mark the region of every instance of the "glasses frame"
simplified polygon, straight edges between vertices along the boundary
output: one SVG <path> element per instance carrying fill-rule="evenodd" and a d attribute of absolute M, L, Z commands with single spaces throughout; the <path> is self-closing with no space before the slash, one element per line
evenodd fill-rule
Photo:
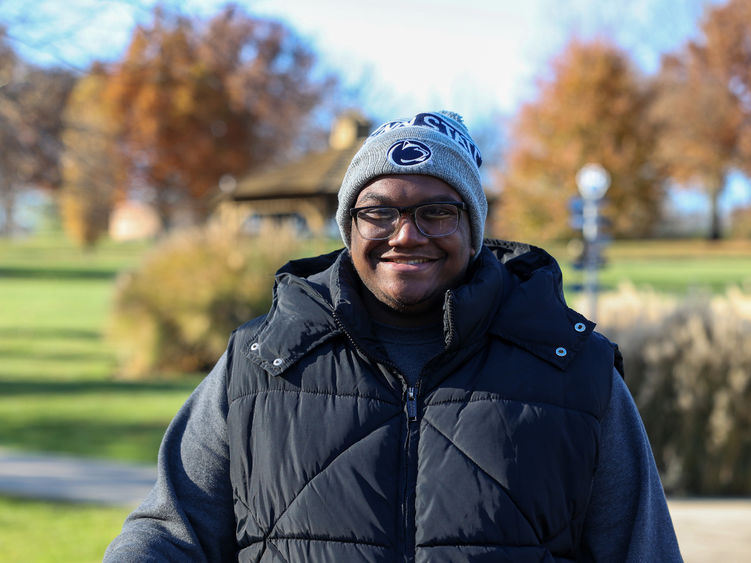
<path fill-rule="evenodd" d="M 466 210 L 467 206 L 464 202 L 450 201 L 439 201 L 435 202 L 428 202 L 412 206 L 408 206 L 402 207 L 398 206 L 378 205 L 358 207 L 351 208 L 349 211 L 358 232 L 365 240 L 388 240 L 397 233 L 401 226 L 401 219 L 406 214 L 410 215 L 413 223 L 419 232 L 424 236 L 428 238 L 439 238 L 452 235 L 457 231 L 460 223 L 461 216 L 461 212 Z M 419 208 L 434 205 L 448 205 L 456 207 L 458 211 L 456 226 L 451 232 L 439 235 L 431 235 L 424 232 L 420 227 L 416 219 L 416 213 Z M 358 215 L 360 211 L 372 210 L 373 209 L 392 209 L 397 210 L 399 214 L 394 224 L 393 231 L 386 236 L 374 238 L 363 235 L 359 228 Z"/>

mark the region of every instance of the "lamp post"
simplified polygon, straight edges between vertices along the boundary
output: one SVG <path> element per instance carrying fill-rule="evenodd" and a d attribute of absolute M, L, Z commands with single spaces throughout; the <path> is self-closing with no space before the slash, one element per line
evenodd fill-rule
<path fill-rule="evenodd" d="M 610 177 L 608 173 L 600 164 L 591 163 L 583 166 L 576 175 L 576 181 L 578 189 L 582 197 L 582 233 L 585 244 L 584 271 L 585 280 L 584 287 L 589 303 L 589 317 L 595 321 L 597 306 L 597 274 L 598 262 L 600 258 L 598 244 L 599 203 L 607 191 L 610 185 Z"/>

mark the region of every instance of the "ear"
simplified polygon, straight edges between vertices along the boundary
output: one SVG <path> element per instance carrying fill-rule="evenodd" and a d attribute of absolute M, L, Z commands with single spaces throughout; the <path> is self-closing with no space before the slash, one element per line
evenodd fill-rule
<path fill-rule="evenodd" d="M 474 257 L 476 253 L 476 251 L 475 249 L 471 247 L 470 250 L 470 257 Z"/>

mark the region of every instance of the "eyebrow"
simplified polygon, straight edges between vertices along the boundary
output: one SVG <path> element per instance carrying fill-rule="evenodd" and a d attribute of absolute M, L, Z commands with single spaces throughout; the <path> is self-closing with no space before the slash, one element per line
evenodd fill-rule
<path fill-rule="evenodd" d="M 381 205 L 385 206 L 398 207 L 388 195 L 373 193 L 369 193 L 364 195 L 360 201 L 356 202 L 355 206 Z M 462 199 L 457 199 L 447 194 L 445 197 L 429 197 L 413 205 L 419 205 L 440 202 L 452 202 L 461 203 Z"/>
<path fill-rule="evenodd" d="M 386 205 L 390 203 L 388 196 L 383 195 L 379 194 L 367 193 L 362 198 L 359 204 L 363 204 L 367 203 L 381 204 Z M 355 204 L 358 205 L 357 201 Z"/>

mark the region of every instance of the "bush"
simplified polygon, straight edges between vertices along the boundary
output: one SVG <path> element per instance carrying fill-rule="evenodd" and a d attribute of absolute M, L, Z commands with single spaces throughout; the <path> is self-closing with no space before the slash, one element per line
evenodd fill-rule
<path fill-rule="evenodd" d="M 225 349 L 230 332 L 244 322 L 267 311 L 270 304 L 274 272 L 287 261 L 302 252 L 303 244 L 291 231 L 279 228 L 262 232 L 258 237 L 245 237 L 230 229 L 215 225 L 207 227 L 178 232 L 166 239 L 151 252 L 136 271 L 122 275 L 117 282 L 110 333 L 119 354 L 120 375 L 131 378 L 143 378 L 155 373 L 204 371 L 213 365 Z"/>
<path fill-rule="evenodd" d="M 629 286 L 623 286 L 617 293 L 603 297 L 600 302 L 600 330 L 619 343 L 624 356 L 627 382 L 642 415 L 666 489 L 672 493 L 734 495 L 751 495 L 751 410 L 747 408 L 751 400 L 751 295 L 733 287 L 721 296 L 693 295 L 682 301 L 648 292 L 638 292 Z"/>
<path fill-rule="evenodd" d="M 730 238 L 741 239 L 751 239 L 751 206 L 736 207 L 731 214 L 731 225 L 729 234 Z"/>

